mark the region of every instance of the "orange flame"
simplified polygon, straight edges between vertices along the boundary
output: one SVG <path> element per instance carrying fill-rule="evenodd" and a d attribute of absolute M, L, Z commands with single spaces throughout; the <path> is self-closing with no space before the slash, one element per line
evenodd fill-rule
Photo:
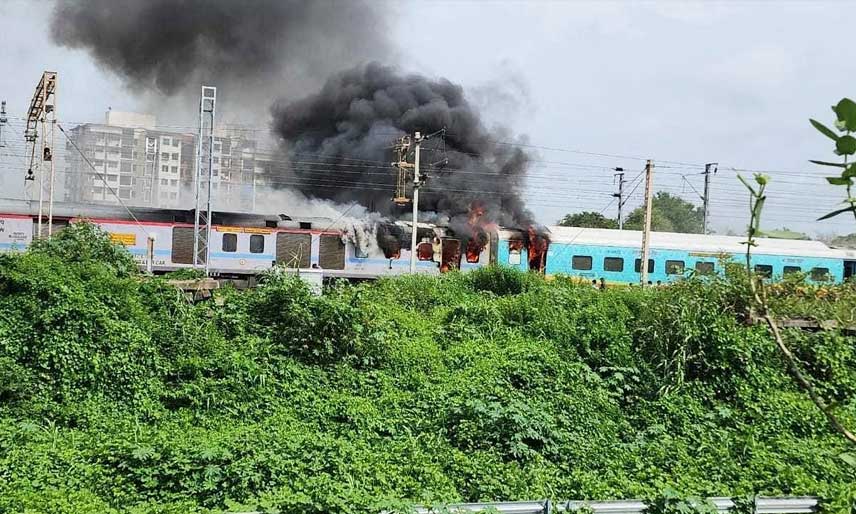
<path fill-rule="evenodd" d="M 538 233 L 534 226 L 530 226 L 527 230 L 527 244 L 529 267 L 531 271 L 543 272 L 546 264 L 546 255 L 549 244 L 547 237 Z"/>
<path fill-rule="evenodd" d="M 468 223 L 470 226 L 470 236 L 467 242 L 465 252 L 467 262 L 474 263 L 478 263 L 482 251 L 489 240 L 485 226 L 482 221 L 485 211 L 484 203 L 479 200 L 476 200 L 471 203 L 468 215 Z"/>

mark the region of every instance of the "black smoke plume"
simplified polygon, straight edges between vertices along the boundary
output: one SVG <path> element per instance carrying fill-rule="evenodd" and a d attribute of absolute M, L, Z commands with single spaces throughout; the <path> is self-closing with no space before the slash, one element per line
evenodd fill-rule
<path fill-rule="evenodd" d="M 384 214 L 401 213 L 391 201 L 396 176 L 390 165 L 392 158 L 391 146 L 397 137 L 419 131 L 425 135 L 445 129 L 445 136 L 424 142 L 421 163 L 428 180 L 420 195 L 420 210 L 448 216 L 453 227 L 467 224 L 467 215 L 474 201 L 480 201 L 485 220 L 511 226 L 528 224 L 532 218 L 519 196 L 530 157 L 518 147 L 497 142 L 495 133 L 489 132 L 459 86 L 444 79 L 433 79 L 414 74 L 403 74 L 393 67 L 370 63 L 332 76 L 319 92 L 294 102 L 278 102 L 272 109 L 275 133 L 280 137 L 290 162 L 277 171 L 271 182 L 287 184 L 312 196 L 340 201 L 356 201 Z"/>
<path fill-rule="evenodd" d="M 54 41 L 64 46 L 86 50 L 99 64 L 119 75 L 132 90 L 143 92 L 155 90 L 164 95 L 172 95 L 187 90 L 197 93 L 201 81 L 226 88 L 240 88 L 248 94 L 242 98 L 249 98 L 260 89 L 279 90 L 270 100 L 281 95 L 282 86 L 276 79 L 303 77 L 308 74 L 324 78 L 330 73 L 357 62 L 385 56 L 388 52 L 384 19 L 379 3 L 363 0 L 58 0 L 51 20 L 51 30 Z"/>

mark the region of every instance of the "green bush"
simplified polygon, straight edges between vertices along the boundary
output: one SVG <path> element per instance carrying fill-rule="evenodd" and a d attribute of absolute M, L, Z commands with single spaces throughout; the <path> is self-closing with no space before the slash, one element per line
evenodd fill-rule
<path fill-rule="evenodd" d="M 820 495 L 830 513 L 852 508 L 856 468 L 845 458 L 848 447 L 793 382 L 764 328 L 745 324 L 745 279 L 737 270 L 723 278 L 695 278 L 662 289 L 614 289 L 602 291 L 498 267 L 437 277 L 414 276 L 330 287 L 319 298 L 297 278 L 274 271 L 253 290 L 220 289 L 214 301 L 192 304 L 165 280 L 136 274 L 129 256 L 91 226 L 77 225 L 24 254 L 0 256 L 0 512 L 149 512 L 168 513 L 234 511 L 356 513 L 458 501 L 649 498 L 652 513 L 700 513 L 708 508 L 697 496 Z M 788 341 L 818 388 L 846 424 L 856 425 L 854 339 L 845 332 L 787 332 Z M 825 286 L 791 283 L 770 289 L 771 299 L 792 314 L 842 315 L 856 308 L 852 285 Z"/>

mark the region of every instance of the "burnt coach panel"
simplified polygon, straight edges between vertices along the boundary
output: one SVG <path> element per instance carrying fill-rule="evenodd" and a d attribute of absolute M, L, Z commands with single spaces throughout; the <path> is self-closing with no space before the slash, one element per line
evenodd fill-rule
<path fill-rule="evenodd" d="M 194 227 L 174 227 L 172 233 L 172 238 L 171 261 L 175 264 L 193 264 Z M 204 254 L 201 259 L 204 261 Z"/>
<path fill-rule="evenodd" d="M 299 234 L 293 233 L 281 232 L 277 234 L 276 243 L 276 263 L 285 265 L 290 268 L 310 268 L 311 238 L 311 234 Z"/>
<path fill-rule="evenodd" d="M 339 270 L 344 269 L 345 253 L 345 246 L 340 237 L 336 235 L 321 235 L 319 249 L 319 264 L 322 269 Z"/>

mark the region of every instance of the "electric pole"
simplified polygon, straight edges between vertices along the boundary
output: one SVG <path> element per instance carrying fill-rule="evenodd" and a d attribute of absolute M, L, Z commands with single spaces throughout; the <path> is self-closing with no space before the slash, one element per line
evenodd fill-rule
<path fill-rule="evenodd" d="M 411 252 L 410 257 L 410 273 L 413 274 L 416 272 L 417 251 L 417 222 L 419 194 L 419 188 L 421 184 L 420 167 L 420 147 L 422 138 L 420 132 L 415 132 L 413 140 L 414 148 L 414 170 L 413 183 L 412 214 Z"/>
<path fill-rule="evenodd" d="M 705 175 L 704 183 L 703 206 L 703 234 L 708 234 L 709 205 L 709 192 L 711 169 L 713 166 L 713 174 L 716 174 L 718 170 L 718 163 L 709 163 L 705 165 L 704 175 Z"/>
<path fill-rule="evenodd" d="M 647 285 L 648 281 L 648 264 L 650 253 L 650 235 L 651 227 L 653 184 L 653 162 L 649 159 L 646 164 L 645 172 L 646 176 L 645 203 L 645 215 L 642 239 L 642 256 L 640 264 L 640 282 L 643 287 Z"/>
<path fill-rule="evenodd" d="M 4 99 L 0 105 L 0 148 L 5 147 L 5 141 L 3 138 L 3 129 L 8 121 L 6 110 L 6 102 Z"/>
<path fill-rule="evenodd" d="M 624 169 L 620 167 L 613 168 L 617 173 L 614 174 L 614 181 L 616 176 L 618 179 L 618 193 L 615 193 L 612 195 L 618 199 L 618 205 L 617 209 L 618 211 L 617 218 L 619 230 L 623 230 L 623 219 L 622 215 L 623 199 L 623 187 L 625 182 L 624 177 L 625 176 Z"/>
<path fill-rule="evenodd" d="M 195 210 L 193 256 L 193 266 L 196 270 L 203 265 L 206 277 L 210 270 L 210 254 L 209 245 L 213 220 L 212 203 L 212 178 L 214 146 L 214 135 L 216 96 L 216 87 L 208 86 L 201 86 L 201 92 L 199 112 L 199 130 L 196 143 Z"/>

